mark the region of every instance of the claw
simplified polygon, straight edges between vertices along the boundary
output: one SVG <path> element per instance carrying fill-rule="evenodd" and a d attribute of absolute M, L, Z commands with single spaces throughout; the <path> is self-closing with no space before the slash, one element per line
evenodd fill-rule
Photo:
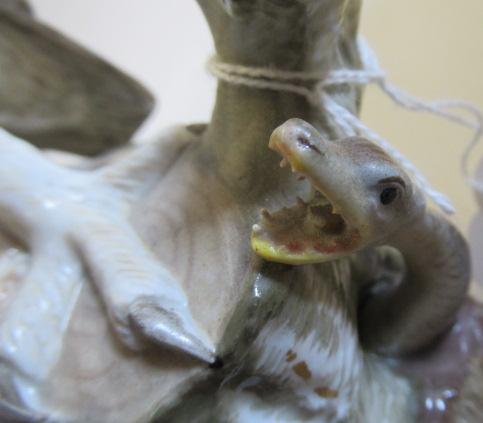
<path fill-rule="evenodd" d="M 201 331 L 192 320 L 189 315 L 182 316 L 181 314 L 167 308 L 161 307 L 155 299 L 147 298 L 141 298 L 133 303 L 130 307 L 129 319 L 134 328 L 143 336 L 154 343 L 175 349 L 210 364 L 214 363 L 216 359 L 215 350 L 209 341 L 203 339 L 204 337 Z"/>
<path fill-rule="evenodd" d="M 143 183 L 151 177 L 152 166 L 160 167 L 157 146 L 136 150 L 129 160 L 106 166 L 94 178 L 87 172 L 64 168 L 49 161 L 33 146 L 0 129 L 0 226 L 8 228 L 14 237 L 24 242 L 32 254 L 30 269 L 26 264 L 22 287 L 0 322 L 0 422 L 42 422 L 47 418 L 30 410 L 31 398 L 25 395 L 25 402 L 14 395 L 17 386 L 10 387 L 11 375 L 2 376 L 1 360 L 9 362 L 13 373 L 29 377 L 14 380 L 24 390 L 42 386 L 59 358 L 62 348 L 62 341 L 85 276 L 83 271 L 85 267 L 103 300 L 113 328 L 121 341 L 134 350 L 145 346 L 147 341 L 174 348 L 210 364 L 216 363 L 215 349 L 211 342 L 191 316 L 182 287 L 151 252 L 132 226 L 125 212 L 141 194 Z M 169 164 L 184 149 L 176 145 L 166 160 Z M 112 194 L 109 202 L 98 200 Z M 45 223 L 52 231 L 46 231 L 40 223 Z"/>

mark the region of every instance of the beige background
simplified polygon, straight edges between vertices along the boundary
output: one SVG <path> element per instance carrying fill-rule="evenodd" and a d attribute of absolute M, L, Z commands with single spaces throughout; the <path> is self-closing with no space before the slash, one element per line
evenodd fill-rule
<path fill-rule="evenodd" d="M 40 18 L 97 52 L 145 83 L 158 98 L 158 109 L 140 132 L 139 137 L 149 137 L 167 125 L 180 122 L 205 121 L 209 119 L 214 98 L 215 81 L 205 72 L 204 64 L 213 47 L 208 29 L 194 0 L 31 0 Z M 483 109 L 483 0 L 366 0 L 363 9 L 361 30 L 376 51 L 383 66 L 388 71 L 391 80 L 405 90 L 424 98 L 435 99 L 454 97 L 469 100 Z M 373 87 L 366 92 L 363 110 L 363 118 L 367 124 L 388 138 L 404 153 L 415 162 L 435 186 L 451 197 L 458 210 L 453 220 L 468 237 L 472 247 L 475 280 L 483 284 L 483 208 L 478 208 L 474 195 L 464 182 L 459 172 L 459 162 L 463 148 L 470 136 L 469 131 L 427 115 L 402 111 L 394 106 Z M 480 162 L 483 176 L 483 148 L 479 148 L 472 159 L 474 165 Z"/>

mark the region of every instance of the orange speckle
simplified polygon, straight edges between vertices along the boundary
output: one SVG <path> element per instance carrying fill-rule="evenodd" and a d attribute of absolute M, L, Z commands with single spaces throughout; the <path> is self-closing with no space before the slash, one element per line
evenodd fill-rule
<path fill-rule="evenodd" d="M 294 361 L 297 356 L 297 354 L 291 350 L 288 350 L 286 354 L 286 361 L 289 362 Z"/>
<path fill-rule="evenodd" d="M 314 389 L 314 392 L 318 395 L 323 398 L 335 398 L 338 396 L 338 392 L 327 387 L 318 387 Z"/>
<path fill-rule="evenodd" d="M 307 381 L 312 377 L 311 372 L 307 365 L 305 361 L 301 361 L 293 366 L 292 368 L 295 374 L 296 374 L 303 379 Z"/>

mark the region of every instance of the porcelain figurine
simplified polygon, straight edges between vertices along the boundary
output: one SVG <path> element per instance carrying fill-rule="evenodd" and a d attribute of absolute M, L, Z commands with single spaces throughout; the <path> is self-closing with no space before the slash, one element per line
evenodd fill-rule
<path fill-rule="evenodd" d="M 469 268 L 467 243 L 449 221 L 427 209 L 424 197 L 401 167 L 368 139 L 346 136 L 333 128 L 321 110 L 297 94 L 220 82 L 211 123 L 172 128 L 150 143 L 129 145 L 95 158 L 76 156 L 72 152 L 93 154 L 124 143 L 150 108 L 150 96 L 140 86 L 111 68 L 101 77 L 104 65 L 38 23 L 21 7 L 0 11 L 0 32 L 13 35 L 17 24 L 34 32 L 6 42 L 36 51 L 36 41 L 49 46 L 46 63 L 57 63 L 54 74 L 48 76 L 32 58 L 32 74 L 3 75 L 14 91 L 17 79 L 31 84 L 40 76 L 55 88 L 46 101 L 47 119 L 42 123 L 43 109 L 8 101 L 0 105 L 0 187 L 0 421 L 31 422 L 258 422 L 478 422 L 481 417 L 483 312 L 467 295 Z M 291 71 L 326 71 L 343 67 L 356 69 L 361 65 L 356 42 L 360 2 L 356 0 L 198 0 L 211 28 L 219 59 L 229 63 Z M 56 60 L 66 55 L 72 59 L 70 65 L 86 107 L 61 102 L 66 68 Z M 345 85 L 331 91 L 332 97 L 342 106 L 356 112 L 360 102 L 361 90 Z M 94 93 L 89 87 L 96 78 L 110 78 L 113 85 Z M 114 107 L 100 115 L 90 114 L 101 101 Z M 76 115 L 69 130 L 54 123 Z M 0 63 L 13 48 L 3 50 L 0 41 Z M 39 146 L 71 151 L 44 152 Z M 25 119 L 14 112 L 19 108 L 26 111 Z M 47 92 L 41 91 L 37 99 L 39 106 Z M 134 118 L 120 123 L 125 112 Z"/>

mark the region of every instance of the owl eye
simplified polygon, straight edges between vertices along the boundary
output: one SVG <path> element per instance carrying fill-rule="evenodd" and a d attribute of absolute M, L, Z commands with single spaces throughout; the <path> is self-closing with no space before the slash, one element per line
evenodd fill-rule
<path fill-rule="evenodd" d="M 398 191 L 397 188 L 393 187 L 387 187 L 382 190 L 380 194 L 380 200 L 381 204 L 385 205 L 389 205 L 390 204 L 396 199 L 398 195 Z"/>

